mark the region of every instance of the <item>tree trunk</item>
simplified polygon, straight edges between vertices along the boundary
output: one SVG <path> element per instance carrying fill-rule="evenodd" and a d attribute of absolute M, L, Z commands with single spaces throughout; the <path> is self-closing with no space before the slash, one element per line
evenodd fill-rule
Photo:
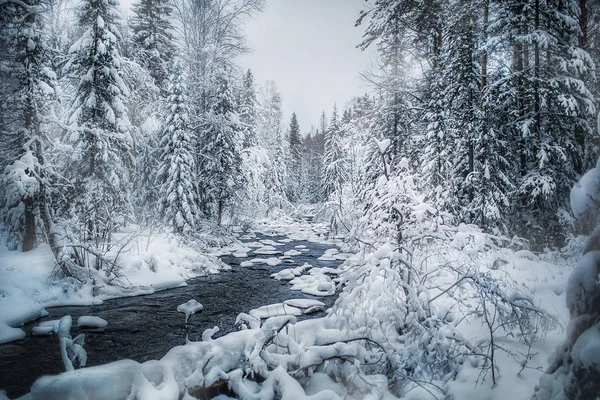
<path fill-rule="evenodd" d="M 585 172 L 586 166 L 587 151 L 585 130 L 581 123 L 577 123 L 575 127 L 575 139 L 580 157 L 576 155 L 574 158 L 574 169 L 577 174 L 581 175 Z M 588 52 L 588 23 L 587 0 L 579 0 L 580 11 L 579 22 L 581 30 L 581 34 L 579 37 L 579 47 Z"/>
<path fill-rule="evenodd" d="M 25 202 L 25 231 L 22 244 L 22 251 L 25 252 L 29 251 L 33 249 L 35 244 L 36 234 L 35 215 L 33 211 L 34 209 L 34 204 L 33 199 L 26 199 Z"/>
<path fill-rule="evenodd" d="M 219 200 L 218 203 L 218 225 L 221 226 L 222 222 L 223 206 L 223 202 L 220 198 Z"/>

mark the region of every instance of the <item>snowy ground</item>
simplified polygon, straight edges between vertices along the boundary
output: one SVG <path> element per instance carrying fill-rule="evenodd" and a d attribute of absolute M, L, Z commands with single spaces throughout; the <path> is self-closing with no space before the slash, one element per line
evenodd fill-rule
<path fill-rule="evenodd" d="M 145 235 L 141 234 L 131 242 L 119 256 L 120 278 L 109 282 L 101 273 L 97 273 L 82 286 L 67 282 L 61 282 L 53 278 L 53 256 L 48 246 L 44 244 L 29 252 L 9 251 L 4 247 L 0 247 L 0 344 L 25 338 L 25 332 L 20 328 L 24 323 L 45 315 L 44 307 L 99 304 L 106 299 L 152 293 L 156 291 L 185 285 L 187 279 L 217 272 L 221 269 L 228 267 L 213 256 L 203 254 L 180 243 L 171 236 L 164 234 Z"/>
<path fill-rule="evenodd" d="M 358 338 L 385 340 L 384 320 L 400 313 L 394 306 L 392 281 L 387 275 L 394 248 L 386 243 L 374 251 L 363 251 L 353 255 L 340 253 L 327 238 L 325 226 L 281 219 L 259 223 L 257 231 L 270 236 L 286 235 L 288 240 L 305 240 L 332 245 L 322 259 L 346 259 L 339 269 L 314 268 L 310 265 L 283 270 L 271 277 L 290 282 L 291 289 L 323 295 L 331 294 L 335 285 L 347 284 L 336 304 L 325 318 L 296 322 L 295 315 L 306 314 L 321 306 L 318 302 L 289 302 L 267 305 L 237 317 L 244 329 L 214 340 L 210 337 L 216 330 L 207 330 L 202 341 L 176 347 L 162 359 L 141 364 L 130 359 L 38 380 L 27 399 L 64 399 L 76 393 L 94 393 L 94 399 L 134 398 L 139 399 L 195 399 L 190 393 L 225 384 L 239 399 L 395 399 L 387 387 L 393 383 L 373 365 L 380 363 Z M 413 263 L 432 275 L 427 279 L 439 286 L 428 293 L 436 308 L 468 343 L 481 344 L 489 335 L 481 319 L 469 315 L 468 304 L 458 304 L 441 292 L 453 283 L 452 273 L 436 269 L 445 264 L 471 264 L 490 276 L 511 279 L 520 291 L 532 297 L 535 304 L 554 316 L 562 327 L 566 326 L 568 315 L 564 295 L 567 278 L 578 257 L 551 253 L 540 255 L 497 247 L 486 248 L 481 234 L 468 226 L 452 231 L 450 240 L 440 245 L 425 247 L 413 254 Z M 434 385 L 445 386 L 455 398 L 528 400 L 551 355 L 564 338 L 564 330 L 559 326 L 543 334 L 529 347 L 516 337 L 497 333 L 495 340 L 505 351 L 496 351 L 498 371 L 497 385 L 493 386 L 489 370 L 483 370 L 477 357 L 466 356 L 454 379 L 432 385 L 407 382 L 396 394 L 408 399 L 419 400 L 442 398 Z M 100 301 L 103 295 L 116 295 L 105 289 L 94 297 L 84 292 L 65 293 L 57 286 L 44 287 L 51 265 L 47 264 L 48 250 L 42 247 L 29 254 L 1 253 L 0 283 L 8 276 L 10 284 L 4 286 L 8 305 L 18 298 L 22 307 L 4 320 L 16 327 L 21 320 L 38 317 L 43 306 L 69 302 Z M 253 262 L 273 265 L 295 255 L 279 253 L 277 241 L 255 240 L 253 233 L 239 237 L 252 242 L 214 250 L 213 255 L 229 254 Z M 149 287 L 163 285 L 182 284 L 194 269 L 174 266 L 169 262 L 162 264 L 154 282 L 140 268 L 128 267 L 132 282 Z M 160 260 L 174 258 L 172 248 L 151 247 Z M 403 349 L 403 343 L 392 343 L 384 357 L 396 357 L 395 351 Z M 21 265 L 29 265 L 25 272 L 15 272 Z M 265 380 L 259 384 L 253 377 L 258 375 Z M 231 398 L 222 393 L 217 399 L 224 400 Z M 115 383 L 109 387 L 105 385 L 107 378 Z M 353 324 L 363 318 L 369 322 Z"/>

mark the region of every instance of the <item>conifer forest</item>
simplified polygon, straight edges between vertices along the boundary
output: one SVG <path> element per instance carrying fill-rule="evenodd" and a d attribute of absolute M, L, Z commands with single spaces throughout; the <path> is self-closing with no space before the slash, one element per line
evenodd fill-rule
<path fill-rule="evenodd" d="M 600 0 L 123 0 L 0 0 L 0 400 L 337 400 L 462 400 L 600 400 Z M 370 61 L 362 66 L 341 54 Z M 276 50 L 270 58 L 261 50 L 265 45 Z M 336 77 L 325 74 L 328 66 L 339 69 Z M 345 91 L 331 86 L 336 78 Z"/>

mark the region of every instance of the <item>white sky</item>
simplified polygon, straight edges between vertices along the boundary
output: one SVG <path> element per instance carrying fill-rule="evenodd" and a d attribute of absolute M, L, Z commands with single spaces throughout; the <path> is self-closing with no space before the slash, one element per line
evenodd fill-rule
<path fill-rule="evenodd" d="M 252 49 L 252 53 L 240 57 L 241 68 L 252 70 L 257 84 L 261 84 L 270 79 L 275 81 L 283 97 L 284 127 L 288 124 L 292 112 L 296 111 L 302 131 L 307 131 L 311 125 L 316 125 L 322 109 L 329 116 L 335 102 L 340 107 L 351 98 L 364 92 L 367 87 L 358 74 L 369 66 L 371 52 L 362 52 L 355 47 L 361 40 L 364 27 L 354 27 L 359 11 L 366 5 L 365 0 L 268 0 L 267 10 L 248 22 L 246 28 L 248 44 Z"/>

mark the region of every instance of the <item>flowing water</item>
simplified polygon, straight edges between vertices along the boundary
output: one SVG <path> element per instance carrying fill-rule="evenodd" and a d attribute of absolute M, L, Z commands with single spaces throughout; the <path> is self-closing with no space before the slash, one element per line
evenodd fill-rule
<path fill-rule="evenodd" d="M 282 252 L 292 249 L 299 245 L 305 245 L 308 250 L 301 255 L 292 257 L 293 263 L 283 263 L 274 267 L 263 264 L 250 267 L 240 267 L 239 263 L 247 258 L 222 257 L 223 261 L 232 266 L 232 270 L 209 276 L 196 278 L 188 281 L 187 286 L 162 291 L 149 295 L 109 300 L 100 305 L 80 307 L 59 307 L 46 309 L 51 314 L 24 326 L 27 337 L 21 341 L 0 345 L 0 389 L 6 390 L 9 397 L 13 398 L 27 393 L 34 381 L 42 375 L 57 374 L 64 371 L 56 335 L 41 337 L 31 335 L 31 329 L 42 321 L 60 318 L 65 315 L 71 315 L 76 323 L 78 316 L 89 315 L 98 316 L 108 321 L 109 325 L 102 331 L 74 328 L 70 331 L 73 337 L 82 332 L 86 334 L 85 347 L 88 357 L 87 366 L 93 366 L 127 358 L 142 362 L 163 357 L 172 347 L 186 343 L 186 333 L 191 341 L 201 340 L 203 330 L 216 326 L 220 328 L 219 336 L 238 329 L 235 325 L 237 315 L 266 304 L 277 303 L 294 298 L 316 298 L 297 291 L 290 291 L 288 282 L 273 280 L 269 275 L 282 269 L 303 265 L 306 261 L 314 266 L 338 266 L 342 261 L 321 261 L 317 260 L 329 246 L 305 241 L 292 241 L 276 248 Z M 187 328 L 184 322 L 184 314 L 176 312 L 177 306 L 193 298 L 203 304 L 204 310 L 193 316 Z M 330 307 L 333 303 L 335 296 L 317 298 Z M 279 241 L 284 236 L 269 236 L 270 240 Z M 253 241 L 268 238 L 258 235 Z M 255 255 L 261 259 L 274 256 Z M 323 311 L 310 316 L 324 316 Z"/>

